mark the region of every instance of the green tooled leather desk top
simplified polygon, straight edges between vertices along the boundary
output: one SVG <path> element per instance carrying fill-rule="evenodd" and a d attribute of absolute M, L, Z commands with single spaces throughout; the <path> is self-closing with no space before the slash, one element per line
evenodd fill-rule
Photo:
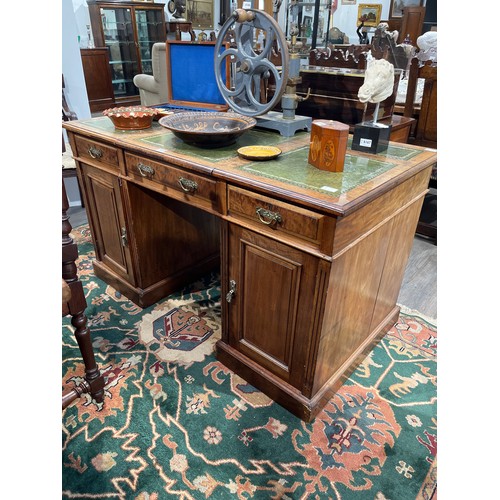
<path fill-rule="evenodd" d="M 272 192 L 278 191 L 285 197 L 296 196 L 298 191 L 304 200 L 321 203 L 324 208 L 333 203 L 336 207 L 352 202 L 355 197 L 361 196 L 403 173 L 410 168 L 435 155 L 420 147 L 392 142 L 384 153 L 373 155 L 351 150 L 352 137 L 348 143 L 344 171 L 339 173 L 320 170 L 308 163 L 309 133 L 302 131 L 287 139 L 277 132 L 255 128 L 242 135 L 234 145 L 215 149 L 204 149 L 186 144 L 156 122 L 149 129 L 137 131 L 117 131 L 108 117 L 101 117 L 87 120 L 68 122 L 66 128 L 77 132 L 88 131 L 104 140 L 108 137 L 113 143 L 126 148 L 131 145 L 135 152 L 144 153 L 187 168 L 193 168 L 211 175 L 233 181 L 241 185 L 258 185 L 261 190 Z M 277 146 L 284 152 L 275 159 L 266 161 L 249 161 L 238 156 L 237 148 L 256 144 Z"/>

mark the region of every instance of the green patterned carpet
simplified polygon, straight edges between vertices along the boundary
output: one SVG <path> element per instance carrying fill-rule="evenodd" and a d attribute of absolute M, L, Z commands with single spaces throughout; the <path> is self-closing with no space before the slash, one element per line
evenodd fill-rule
<path fill-rule="evenodd" d="M 106 380 L 104 404 L 97 404 L 85 395 L 62 412 L 62 497 L 153 500 L 174 498 L 187 499 L 429 499 L 435 494 L 437 469 L 437 415 L 436 364 L 437 332 L 435 326 L 417 314 L 407 311 L 311 424 L 305 424 L 216 361 L 213 350 L 220 333 L 220 291 L 218 275 L 210 275 L 149 308 L 141 309 L 94 276 L 92 268 L 94 253 L 87 225 L 71 233 L 80 248 L 79 272 L 89 305 L 87 311 L 97 360 Z M 83 366 L 69 319 L 63 319 L 63 387 L 67 387 L 83 375 Z"/>

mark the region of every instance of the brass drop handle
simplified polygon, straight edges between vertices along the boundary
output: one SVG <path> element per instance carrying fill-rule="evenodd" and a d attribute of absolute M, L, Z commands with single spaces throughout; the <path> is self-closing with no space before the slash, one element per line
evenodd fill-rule
<path fill-rule="evenodd" d="M 263 224 L 267 225 L 271 225 L 282 222 L 282 216 L 277 212 L 270 211 L 265 209 L 259 206 L 256 210 L 256 214 L 258 215 L 259 219 Z"/>
<path fill-rule="evenodd" d="M 198 187 L 198 184 L 194 181 L 181 177 L 177 180 L 181 188 L 184 192 L 188 192 L 195 193 Z"/>
<path fill-rule="evenodd" d="M 155 171 L 152 167 L 139 162 L 137 165 L 137 167 L 141 176 L 146 177 L 150 177 L 154 175 Z"/>
<path fill-rule="evenodd" d="M 236 284 L 235 280 L 230 280 L 229 283 L 229 287 L 230 285 L 229 291 L 226 295 L 226 301 L 229 303 L 231 303 L 232 299 L 236 292 Z"/>
<path fill-rule="evenodd" d="M 125 247 L 128 245 L 127 232 L 126 228 L 122 226 L 121 231 L 121 238 L 122 246 Z"/>
<path fill-rule="evenodd" d="M 94 159 L 99 159 L 102 157 L 103 153 L 100 149 L 94 146 L 91 146 L 88 150 L 88 154 Z"/>

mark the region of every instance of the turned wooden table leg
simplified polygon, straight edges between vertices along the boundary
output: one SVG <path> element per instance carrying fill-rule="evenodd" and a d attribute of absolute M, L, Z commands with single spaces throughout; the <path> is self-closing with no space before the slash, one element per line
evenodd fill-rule
<path fill-rule="evenodd" d="M 78 343 L 81 352 L 85 367 L 86 379 L 90 387 L 90 392 L 93 398 L 98 402 L 102 402 L 104 397 L 104 379 L 96 363 L 92 344 L 90 331 L 87 325 L 87 318 L 83 312 L 72 316 L 71 322 L 75 329 L 74 333 Z"/>
<path fill-rule="evenodd" d="M 82 284 L 78 276 L 76 262 L 78 255 L 77 247 L 70 235 L 72 229 L 67 212 L 69 206 L 63 181 L 62 212 L 62 277 L 70 287 L 71 297 L 67 305 L 71 316 L 71 322 L 75 330 L 75 334 L 85 367 L 85 376 L 86 382 L 79 387 L 71 390 L 63 396 L 63 408 L 70 403 L 84 392 L 89 392 L 97 402 L 102 402 L 104 397 L 104 378 L 97 365 L 94 354 L 90 331 L 87 325 L 88 319 L 85 313 L 87 306 Z"/>

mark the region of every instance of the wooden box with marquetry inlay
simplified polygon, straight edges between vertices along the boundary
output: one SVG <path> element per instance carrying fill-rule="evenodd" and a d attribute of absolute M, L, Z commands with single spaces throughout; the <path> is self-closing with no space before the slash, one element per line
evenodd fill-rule
<path fill-rule="evenodd" d="M 308 160 L 310 164 L 320 169 L 335 172 L 343 172 L 349 131 L 349 125 L 337 121 L 329 120 L 314 120 L 311 127 L 310 146 Z"/>

